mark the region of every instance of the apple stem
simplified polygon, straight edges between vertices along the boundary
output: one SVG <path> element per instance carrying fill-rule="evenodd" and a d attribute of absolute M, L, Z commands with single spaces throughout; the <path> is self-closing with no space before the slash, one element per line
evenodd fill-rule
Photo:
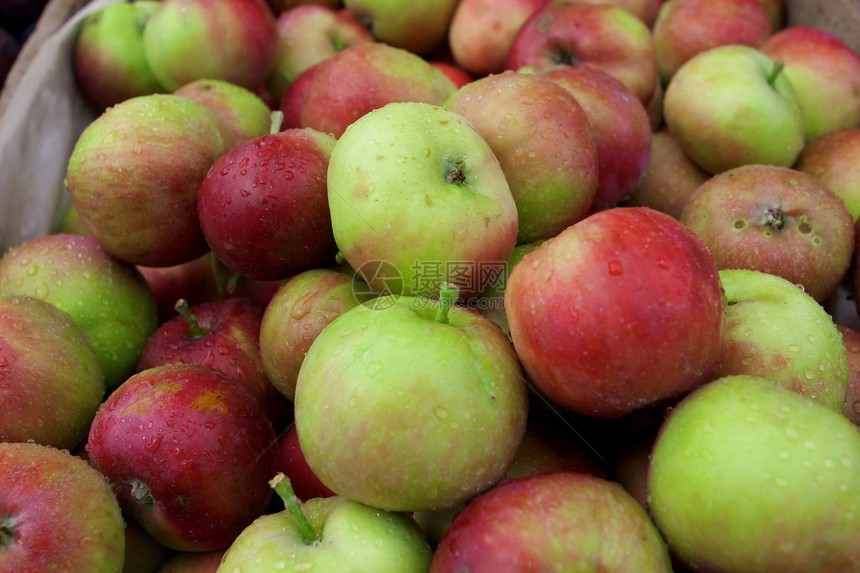
<path fill-rule="evenodd" d="M 194 339 L 200 339 L 207 335 L 209 331 L 201 327 L 197 318 L 190 310 L 187 300 L 183 299 L 179 299 L 175 305 L 175 310 L 184 318 L 190 329 L 193 335 Z"/>
<path fill-rule="evenodd" d="M 0 519 L 0 550 L 14 545 L 15 535 L 17 527 L 14 518 L 6 518 L 4 519 Z"/>
<path fill-rule="evenodd" d="M 274 110 L 271 115 L 270 134 L 276 134 L 281 131 L 282 123 L 283 125 L 284 113 L 278 110 Z"/>
<path fill-rule="evenodd" d="M 459 288 L 455 285 L 446 282 L 441 285 L 440 289 L 439 304 L 435 318 L 436 323 L 447 324 L 448 322 L 448 315 L 451 308 L 459 295 Z"/>
<path fill-rule="evenodd" d="M 779 230 L 784 226 L 784 217 L 783 213 L 780 209 L 776 208 L 777 209 L 769 209 L 765 215 L 764 225 L 768 226 L 774 229 Z"/>
<path fill-rule="evenodd" d="M 775 61 L 772 69 L 768 77 L 767 81 L 770 86 L 773 87 L 775 83 L 777 76 L 780 74 L 784 67 L 783 63 Z"/>
<path fill-rule="evenodd" d="M 302 503 L 295 494 L 291 486 L 289 478 L 282 472 L 278 472 L 269 482 L 276 492 L 282 499 L 286 509 L 294 519 L 299 530 L 306 545 L 310 545 L 318 541 L 318 537 L 302 508 Z"/>
<path fill-rule="evenodd" d="M 132 497 L 138 502 L 147 505 L 151 505 L 154 503 L 154 499 L 148 487 L 142 482 L 138 480 L 133 480 L 131 490 Z"/>

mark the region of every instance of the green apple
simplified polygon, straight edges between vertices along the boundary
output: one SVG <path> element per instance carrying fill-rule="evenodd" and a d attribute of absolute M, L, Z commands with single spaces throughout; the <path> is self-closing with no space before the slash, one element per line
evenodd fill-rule
<path fill-rule="evenodd" d="M 711 373 L 711 379 L 742 374 L 765 377 L 782 386 L 815 401 L 835 411 L 842 411 L 847 389 L 849 368 L 845 346 L 834 322 L 821 305 L 799 287 L 784 278 L 758 271 L 726 268 L 718 273 L 727 299 L 726 324 L 719 361 Z"/>
<path fill-rule="evenodd" d="M 666 124 L 691 159 L 707 172 L 714 174 L 746 164 L 768 164 L 789 167 L 795 162 L 805 143 L 803 111 L 790 80 L 782 71 L 782 66 L 759 50 L 745 45 L 724 45 L 701 52 L 685 62 L 671 78 L 664 93 L 664 117 Z"/>
<path fill-rule="evenodd" d="M 421 530 L 412 518 L 406 514 L 383 511 L 340 496 L 310 499 L 303 503 L 296 498 L 283 474 L 278 474 L 272 481 L 285 506 L 285 510 L 259 517 L 240 534 L 225 553 L 218 569 L 219 572 L 266 573 L 280 570 L 325 572 L 382 573 L 422 573 L 427 571 L 432 555 L 431 549 Z"/>
<path fill-rule="evenodd" d="M 343 0 L 344 7 L 358 19 L 367 24 L 375 38 L 385 43 L 423 56 L 441 44 L 445 39 L 458 0 L 426 0 L 419 2 L 412 0 Z"/>
<path fill-rule="evenodd" d="M 842 415 L 763 378 L 741 375 L 720 378 L 695 390 L 680 403 L 662 425 L 652 453 L 648 479 L 648 504 L 654 519 L 676 559 L 695 571 L 731 571 L 749 573 L 814 573 L 856 571 L 860 558 L 860 436 L 855 427 Z"/>
<path fill-rule="evenodd" d="M 443 282 L 455 282 L 465 299 L 477 296 L 496 278 L 485 272 L 486 267 L 503 265 L 509 259 L 517 239 L 517 208 L 506 178 L 498 160 L 485 140 L 464 117 L 438 106 L 416 102 L 389 103 L 368 113 L 349 126 L 333 148 L 328 169 L 328 195 L 335 240 L 345 259 L 376 291 L 410 295 L 435 295 Z M 383 276 L 368 276 L 365 265 L 374 261 L 385 261 L 399 272 L 400 280 L 383 281 Z"/>
<path fill-rule="evenodd" d="M 113 389 L 133 373 L 136 361 L 148 338 L 158 326 L 158 311 L 154 295 L 144 277 L 136 268 L 113 257 L 93 237 L 65 234 L 53 234 L 37 238 L 15 246 L 0 258 L 0 295 L 29 295 L 49 302 L 70 315 L 87 337 L 101 364 L 106 388 Z"/>
<path fill-rule="evenodd" d="M 545 240 L 538 240 L 533 242 L 517 245 L 513 250 L 512 255 L 491 286 L 483 292 L 481 296 L 474 304 L 482 315 L 499 325 L 505 333 L 509 335 L 510 331 L 504 307 L 504 294 L 511 271 L 527 254 L 538 249 Z"/>
<path fill-rule="evenodd" d="M 272 111 L 259 95 L 248 89 L 226 81 L 205 78 L 192 81 L 176 90 L 173 94 L 189 97 L 198 101 L 213 110 L 225 123 L 233 135 L 237 146 L 250 140 L 268 134 L 272 126 Z"/>
<path fill-rule="evenodd" d="M 520 366 L 509 340 L 497 325 L 468 309 L 448 306 L 457 293 L 445 289 L 439 302 L 428 298 L 383 296 L 347 311 L 326 327 L 312 344 L 299 371 L 295 400 L 295 422 L 302 451 L 310 468 L 329 489 L 340 495 L 384 510 L 409 512 L 449 508 L 463 502 L 499 481 L 514 459 L 525 430 L 528 396 Z"/>

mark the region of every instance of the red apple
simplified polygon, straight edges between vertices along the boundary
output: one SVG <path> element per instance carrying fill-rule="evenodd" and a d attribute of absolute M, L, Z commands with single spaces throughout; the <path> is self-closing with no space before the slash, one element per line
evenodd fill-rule
<path fill-rule="evenodd" d="M 313 77 L 320 67 L 320 63 L 309 68 L 297 76 L 286 89 L 282 98 L 278 104 L 277 109 L 283 113 L 283 120 L 280 129 L 301 128 L 301 112 L 307 91 Z"/>
<path fill-rule="evenodd" d="M 301 450 L 295 425 L 291 424 L 278 439 L 278 456 L 279 462 L 278 469 L 288 477 L 295 495 L 302 501 L 318 497 L 328 497 L 337 495 L 322 483 L 309 466 Z"/>
<path fill-rule="evenodd" d="M 619 207 L 593 214 L 542 244 L 512 269 L 505 295 L 505 304 L 512 340 L 524 368 L 536 387 L 558 405 L 584 415 L 607 418 L 620 417 L 646 405 L 682 395 L 705 380 L 721 351 L 724 313 L 722 294 L 716 264 L 704 244 L 688 229 L 672 217 L 649 208 Z"/>
<path fill-rule="evenodd" d="M 192 98 L 212 109 L 225 123 L 233 135 L 236 146 L 256 137 L 262 136 L 269 132 L 271 124 L 271 108 L 258 94 L 251 90 L 226 81 L 209 79 L 204 78 L 190 82 L 177 89 L 174 94 Z"/>
<path fill-rule="evenodd" d="M 852 326 L 845 324 L 836 323 L 836 327 L 842 335 L 846 349 L 848 360 L 849 370 L 848 383 L 844 408 L 843 409 L 843 415 L 856 425 L 860 426 L 860 330 Z"/>
<path fill-rule="evenodd" d="M 823 183 L 844 202 L 856 222 L 860 216 L 860 128 L 848 128 L 827 133 L 816 138 L 805 145 L 793 168 L 818 178 Z"/>
<path fill-rule="evenodd" d="M 212 252 L 208 252 L 190 261 L 167 267 L 153 267 L 137 266 L 153 293 L 158 309 L 158 320 L 160 325 L 176 316 L 176 303 L 182 298 L 191 306 L 223 298 L 226 294 L 223 277 L 230 271 L 216 258 Z"/>
<path fill-rule="evenodd" d="M 475 78 L 472 74 L 456 64 L 444 61 L 431 61 L 429 63 L 441 71 L 459 88 L 475 80 Z"/>

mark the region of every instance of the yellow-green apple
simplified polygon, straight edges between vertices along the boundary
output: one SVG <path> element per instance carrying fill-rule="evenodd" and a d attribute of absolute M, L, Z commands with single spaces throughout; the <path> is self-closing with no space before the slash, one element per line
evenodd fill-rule
<path fill-rule="evenodd" d="M 670 555 L 665 544 L 651 519 L 640 504 L 618 484 L 592 475 L 574 472 L 556 472 L 506 480 L 472 501 L 454 519 L 435 551 L 429 571 L 433 573 L 489 573 L 499 571 L 584 571 L 668 573 L 672 571 Z"/>
<path fill-rule="evenodd" d="M 313 498 L 330 497 L 337 494 L 322 483 L 309 467 L 300 446 L 295 424 L 291 424 L 278 438 L 278 469 L 290 480 L 291 486 L 296 496 L 303 502 Z"/>
<path fill-rule="evenodd" d="M 392 102 L 417 102 L 440 105 L 457 89 L 455 84 L 441 71 L 414 53 L 379 42 L 349 46 L 314 67 L 306 86 L 301 88 L 304 94 L 299 115 L 300 127 L 308 127 L 340 137 L 348 126 L 368 112 Z"/>
<path fill-rule="evenodd" d="M 370 298 L 371 289 L 358 275 L 352 276 L 338 269 L 324 268 L 305 271 L 292 276 L 278 289 L 265 309 L 260 326 L 260 350 L 263 367 L 272 384 L 286 397 L 293 401 L 295 394 L 296 381 L 303 360 L 312 343 L 324 328 L 336 318 L 351 308 Z"/>
<path fill-rule="evenodd" d="M 344 7 L 367 26 L 375 38 L 384 43 L 423 56 L 439 46 L 445 39 L 455 9 L 459 0 L 426 0 L 422 2 L 416 2 L 412 0 L 343 0 Z"/>
<path fill-rule="evenodd" d="M 226 81 L 203 78 L 188 83 L 175 90 L 174 94 L 192 98 L 207 106 L 218 114 L 228 127 L 233 136 L 236 145 L 242 144 L 249 140 L 268 134 L 271 126 L 271 109 L 258 94 L 248 89 Z"/>
<path fill-rule="evenodd" d="M 435 296 L 443 282 L 456 282 L 464 301 L 477 296 L 497 278 L 490 272 L 509 260 L 517 237 L 517 208 L 502 168 L 486 141 L 463 116 L 438 106 L 416 102 L 399 102 L 371 111 L 351 125 L 337 141 L 331 155 L 328 174 L 328 196 L 335 239 L 345 260 L 377 291 L 398 294 Z M 400 280 L 385 281 L 386 275 L 370 276 L 367 271 L 374 261 L 383 261 L 398 271 Z"/>
<path fill-rule="evenodd" d="M 595 5 L 600 4 L 611 5 L 628 11 L 642 21 L 649 29 L 653 27 L 663 0 L 577 0 L 578 2 Z"/>
<path fill-rule="evenodd" d="M 604 71 L 588 66 L 575 66 L 557 65 L 535 72 L 554 81 L 571 93 L 585 112 L 597 150 L 598 170 L 597 188 L 591 207 L 591 212 L 615 206 L 636 188 L 647 170 L 651 151 L 652 130 L 649 116 L 645 107 L 627 86 Z"/>
<path fill-rule="evenodd" d="M 846 349 L 834 322 L 821 305 L 793 283 L 777 276 L 753 270 L 727 269 L 719 273 L 727 301 L 726 327 L 719 360 L 710 374 L 711 379 L 732 375 L 750 375 L 761 376 L 835 411 L 842 411 L 846 395 L 849 372 Z"/>
<path fill-rule="evenodd" d="M 338 249 L 332 232 L 327 193 L 327 171 L 330 156 L 336 140 L 331 135 L 308 128 L 292 128 L 255 138 L 230 150 L 215 161 L 200 185 L 197 206 L 200 227 L 209 246 L 219 260 L 236 273 L 253 279 L 270 281 L 284 279 L 304 270 L 332 265 Z"/>
<path fill-rule="evenodd" d="M 216 573 L 223 557 L 226 552 L 226 548 L 222 549 L 203 552 L 176 552 L 156 573 Z"/>
<path fill-rule="evenodd" d="M 718 46 L 734 44 L 759 48 L 772 34 L 771 22 L 764 6 L 757 0 L 668 0 L 662 3 L 652 31 L 658 69 L 663 85 L 667 85 L 680 66 L 697 54 Z"/>
<path fill-rule="evenodd" d="M 159 8 L 149 18 L 143 31 L 143 43 L 145 56 L 156 77 L 170 92 L 197 79 L 214 79 L 226 81 L 253 90 L 264 81 L 273 68 L 277 56 L 278 42 L 276 19 L 272 10 L 264 0 L 230 0 L 219 2 L 204 0 L 161 0 Z"/>
<path fill-rule="evenodd" d="M 287 478 L 282 474 L 278 474 L 271 480 L 286 509 L 260 517 L 244 530 L 228 549 L 223 557 L 219 570 L 231 572 L 238 569 L 245 573 L 264 573 L 289 567 L 292 571 L 349 571 L 357 573 L 423 573 L 427 571 L 432 555 L 432 549 L 415 521 L 407 514 L 384 511 L 341 496 L 315 498 L 302 502 L 294 494 Z"/>
<path fill-rule="evenodd" d="M 372 34 L 351 12 L 318 4 L 303 4 L 281 12 L 277 19 L 278 43 L 278 54 L 273 68 L 266 80 L 266 86 L 275 101 L 281 102 L 287 88 L 302 72 L 316 64 L 334 55 L 348 46 L 376 41 Z"/>
<path fill-rule="evenodd" d="M 260 349 L 260 327 L 264 311 L 263 305 L 246 298 L 232 297 L 189 306 L 182 298 L 176 305 L 178 315 L 162 324 L 148 339 L 135 366 L 138 372 L 170 363 L 200 364 L 214 368 L 229 375 L 252 393 L 278 432 L 291 421 L 292 405 L 270 381 L 263 367 Z"/>
<path fill-rule="evenodd" d="M 311 469 L 328 488 L 342 496 L 386 510 L 407 512 L 445 509 L 462 503 L 500 480 L 514 459 L 526 426 L 528 395 L 514 350 L 501 329 L 472 310 L 451 305 L 457 289 L 443 289 L 439 302 L 426 297 L 384 296 L 349 310 L 329 324 L 312 343 L 298 375 L 295 402 L 295 421 L 301 449 Z"/>
<path fill-rule="evenodd" d="M 505 294 L 505 308 L 516 353 L 534 385 L 553 402 L 573 412 L 599 418 L 617 418 L 643 407 L 684 394 L 707 378 L 721 351 L 725 309 L 717 268 L 707 248 L 692 232 L 670 216 L 646 207 L 618 207 L 595 213 L 542 244 L 540 248 L 526 255 L 511 271 Z"/>
<path fill-rule="evenodd" d="M 485 290 L 473 305 L 482 315 L 496 323 L 508 336 L 510 332 L 504 306 L 504 294 L 512 268 L 521 261 L 525 255 L 537 249 L 545 241 L 539 240 L 529 243 L 520 244 L 514 247 L 511 256 L 505 265 L 499 269 L 498 275 L 490 287 Z"/>
<path fill-rule="evenodd" d="M 124 512 L 139 523 L 160 543 L 177 550 L 198 551 L 216 550 L 228 546 L 242 530 L 266 510 L 272 493 L 267 481 L 277 471 L 276 435 L 264 411 L 250 391 L 226 374 L 207 366 L 181 363 L 152 368 L 135 374 L 108 396 L 93 420 L 86 448 L 93 466 L 105 475 Z"/>
<path fill-rule="evenodd" d="M 626 206 L 647 206 L 668 214 L 679 220 L 684 206 L 700 186 L 712 176 L 705 172 L 684 153 L 678 141 L 666 127 L 652 133 L 651 144 L 651 152 L 647 168 L 637 187 L 621 203 Z"/>
<path fill-rule="evenodd" d="M 790 80 L 803 111 L 806 141 L 810 141 L 823 134 L 840 129 L 860 127 L 860 56 L 847 44 L 835 35 L 823 29 L 809 26 L 792 26 L 778 31 L 759 47 L 765 54 L 784 65 L 783 73 Z"/>
<path fill-rule="evenodd" d="M 25 442 L 29 440 L 44 445 L 71 450 L 85 439 L 91 422 L 105 395 L 104 376 L 98 358 L 84 332 L 75 324 L 70 316 L 46 301 L 28 296 L 0 295 L 0 442 Z"/>
<path fill-rule="evenodd" d="M 803 287 L 808 294 L 820 303 L 832 294 L 847 274 L 853 256 L 855 240 L 854 221 L 843 201 L 815 177 L 794 169 L 771 165 L 752 164 L 734 168 L 712 176 L 695 191 L 681 211 L 680 221 L 696 233 L 710 250 L 719 269 L 752 269 L 777 275 Z"/>
<path fill-rule="evenodd" d="M 101 474 L 80 458 L 72 455 L 67 451 L 33 443 L 0 443 L 0 570 L 31 573 L 53 571 L 103 573 L 118 573 L 122 571 L 125 552 L 124 524 L 119 504 Z"/>
<path fill-rule="evenodd" d="M 856 522 L 860 507 L 860 434 L 844 416 L 763 378 L 746 375 L 722 377 L 690 393 L 672 412 L 661 428 L 653 451 L 648 478 L 649 510 L 677 561 L 695 571 L 722 571 L 814 573 L 854 570 L 860 560 L 860 530 Z"/>
<path fill-rule="evenodd" d="M 67 184 L 72 203 L 86 229 L 113 255 L 132 264 L 148 266 L 172 266 L 200 256 L 208 250 L 197 216 L 197 197 L 200 184 L 213 162 L 236 144 L 228 127 L 215 112 L 196 100 L 171 94 L 153 94 L 129 99 L 110 108 L 88 125 L 76 142 L 68 161 Z"/>
<path fill-rule="evenodd" d="M 687 154 L 705 171 L 714 174 L 747 164 L 771 164 L 786 167 L 793 165 L 805 144 L 803 111 L 789 79 L 782 72 L 782 65 L 755 48 L 741 45 L 726 45 L 709 49 L 692 57 L 674 74 L 665 91 L 664 102 L 664 120 Z"/>
<path fill-rule="evenodd" d="M 820 136 L 806 144 L 793 168 L 818 178 L 823 183 L 845 203 L 855 222 L 860 218 L 860 158 L 860 127 L 839 129 Z"/>
<path fill-rule="evenodd" d="M 158 317 L 154 296 L 146 281 L 136 268 L 113 257 L 92 237 L 63 234 L 49 234 L 12 247 L 0 260 L 0 295 L 27 295 L 47 301 L 68 314 L 85 334 L 99 359 L 107 389 L 114 388 L 133 372 L 136 360 L 147 339 L 156 328 Z"/>
<path fill-rule="evenodd" d="M 630 12 L 611 5 L 592 5 L 573 2 L 551 2 L 530 16 L 515 35 L 506 58 L 505 68 L 515 70 L 528 66 L 536 67 L 559 64 L 592 66 L 613 76 L 629 88 L 644 105 L 650 100 L 656 84 L 657 68 L 653 41 L 650 28 Z"/>
<path fill-rule="evenodd" d="M 454 60 L 459 66 L 478 77 L 504 71 L 507 54 L 516 33 L 530 15 L 547 4 L 550 0 L 460 0 L 453 14 L 448 31 L 448 44 Z M 474 33 L 478 29 L 482 33 Z"/>
<path fill-rule="evenodd" d="M 226 278 L 230 272 L 214 255 L 210 250 L 203 255 L 190 261 L 167 267 L 153 267 L 137 266 L 153 293 L 158 310 L 158 319 L 159 325 L 176 316 L 176 304 L 182 298 L 190 305 L 217 300 L 228 296 Z"/>
<path fill-rule="evenodd" d="M 849 373 L 844 406 L 842 411 L 844 416 L 857 426 L 860 426 L 860 330 L 854 326 L 840 323 L 836 323 L 836 327 L 842 335 L 844 346 L 845 344 L 848 361 Z"/>
<path fill-rule="evenodd" d="M 143 46 L 143 30 L 149 18 L 159 6 L 159 2 L 152 0 L 135 0 L 127 2 L 118 2 L 105 5 L 85 18 L 82 23 L 73 48 L 73 68 L 77 86 L 83 96 L 98 109 L 102 110 L 132 97 L 167 91 L 157 80 L 146 59 Z"/>
<path fill-rule="evenodd" d="M 514 198 L 518 215 L 517 243 L 528 243 L 552 237 L 587 215 L 598 187 L 598 149 L 593 139 L 588 117 L 572 94 L 552 80 L 532 74 L 507 71 L 478 79 L 460 88 L 445 102 L 444 107 L 464 117 L 487 142 L 500 164 Z"/>

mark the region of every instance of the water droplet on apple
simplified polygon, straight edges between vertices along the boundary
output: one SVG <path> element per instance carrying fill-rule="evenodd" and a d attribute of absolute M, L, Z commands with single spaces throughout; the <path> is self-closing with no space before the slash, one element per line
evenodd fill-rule
<path fill-rule="evenodd" d="M 312 569 L 313 567 L 313 563 L 311 562 L 300 562 L 302 563 L 297 563 L 294 568 L 295 571 L 308 571 Z"/>
<path fill-rule="evenodd" d="M 153 454 L 158 449 L 160 445 L 162 440 L 162 436 L 156 435 L 151 438 L 150 440 L 144 447 L 145 450 Z"/>
<path fill-rule="evenodd" d="M 286 566 L 286 565 L 283 561 L 279 561 L 273 564 L 273 568 L 276 570 L 284 570 Z"/>
<path fill-rule="evenodd" d="M 616 260 L 613 260 L 608 263 L 608 269 L 610 274 L 616 276 L 623 274 L 623 268 L 620 262 Z"/>
<path fill-rule="evenodd" d="M 436 408 L 435 413 L 437 417 L 441 419 L 445 419 L 446 418 L 448 414 L 446 409 L 440 406 Z"/>

